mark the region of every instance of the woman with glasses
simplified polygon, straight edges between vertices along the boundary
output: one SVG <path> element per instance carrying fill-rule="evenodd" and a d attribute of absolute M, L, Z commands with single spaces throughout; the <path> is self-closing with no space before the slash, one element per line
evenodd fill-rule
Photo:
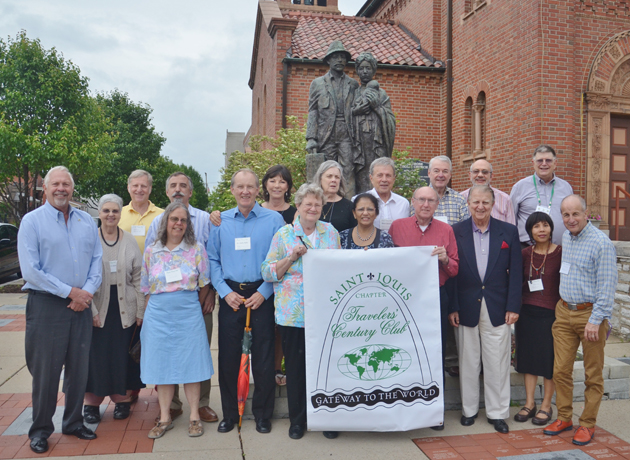
<path fill-rule="evenodd" d="M 154 439 L 162 436 L 174 426 L 170 416 L 170 404 L 173 397 L 175 385 L 184 384 L 184 390 L 191 410 L 188 435 L 192 437 L 200 436 L 204 433 L 199 414 L 200 382 L 210 379 L 213 373 L 213 366 L 200 302 L 208 295 L 210 280 L 208 259 L 205 248 L 196 240 L 188 208 L 181 203 L 173 202 L 165 210 L 159 226 L 155 242 L 145 249 L 141 282 L 141 290 L 147 297 L 147 304 L 141 336 L 142 347 L 141 360 L 141 377 L 143 382 L 157 385 L 160 418 L 147 436 Z"/>
<path fill-rule="evenodd" d="M 133 339 L 137 340 L 136 328 L 142 323 L 144 314 L 144 297 L 140 289 L 140 281 L 142 256 L 134 236 L 118 228 L 123 204 L 122 198 L 114 194 L 108 194 L 101 197 L 98 204 L 99 216 L 101 223 L 99 231 L 100 240 L 103 250 L 103 280 L 92 301 L 93 327 L 88 373 L 88 379 L 84 401 L 84 420 L 92 425 L 101 421 L 99 406 L 107 395 L 115 404 L 113 419 L 125 419 L 129 417 L 132 400 L 131 392 L 144 387 L 140 378 L 140 369 L 138 364 L 131 360 L 128 351 Z"/>
<path fill-rule="evenodd" d="M 345 249 L 393 248 L 394 244 L 389 234 L 375 227 L 374 222 L 379 213 L 378 199 L 369 193 L 363 193 L 354 198 L 352 214 L 358 223 L 355 227 L 341 231 L 339 235 L 341 247 Z"/>

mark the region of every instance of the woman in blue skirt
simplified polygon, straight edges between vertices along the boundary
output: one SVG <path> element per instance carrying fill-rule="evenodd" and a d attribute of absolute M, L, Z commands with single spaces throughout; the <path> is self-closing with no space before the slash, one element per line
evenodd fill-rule
<path fill-rule="evenodd" d="M 173 202 L 167 207 L 161 220 L 155 242 L 145 250 L 142 269 L 141 288 L 147 299 L 147 305 L 141 335 L 142 350 L 141 357 L 141 378 L 144 383 L 157 385 L 160 414 L 160 419 L 148 434 L 148 438 L 157 439 L 173 427 L 169 409 L 176 385 L 182 384 L 191 410 L 188 434 L 192 437 L 201 436 L 204 431 L 198 412 L 201 381 L 210 379 L 213 374 L 212 360 L 203 318 L 201 304 L 208 294 L 210 285 L 208 261 L 205 248 L 196 242 L 193 227 L 188 209 L 181 203 Z"/>

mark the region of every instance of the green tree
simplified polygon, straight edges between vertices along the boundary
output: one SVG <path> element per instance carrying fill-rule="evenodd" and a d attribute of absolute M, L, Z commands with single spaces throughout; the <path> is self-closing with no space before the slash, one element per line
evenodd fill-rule
<path fill-rule="evenodd" d="M 111 131 L 111 125 L 103 111 L 89 95 L 87 78 L 82 76 L 79 69 L 54 49 L 45 50 L 38 39 L 32 40 L 27 37 L 25 31 L 21 31 L 14 39 L 0 40 L 0 198 L 9 205 L 14 220 L 19 221 L 23 215 L 36 207 L 36 188 L 38 180 L 52 166 L 65 165 L 72 171 L 75 178 L 77 194 L 90 197 L 92 191 L 89 184 L 107 165 L 109 148 L 115 137 Z"/>
<path fill-rule="evenodd" d="M 161 133 L 156 132 L 151 120 L 152 108 L 147 104 L 133 102 L 127 94 L 116 89 L 109 93 L 98 93 L 95 98 L 98 105 L 110 119 L 112 124 L 111 133 L 117 137 L 111 145 L 107 156 L 109 163 L 104 171 L 93 180 L 93 187 L 97 196 L 109 193 L 115 193 L 122 197 L 125 203 L 130 202 L 130 196 L 127 190 L 127 180 L 130 173 L 139 168 L 138 164 L 154 164 L 160 160 L 160 152 L 166 140 Z"/>
<path fill-rule="evenodd" d="M 392 157 L 396 165 L 396 180 L 392 191 L 410 200 L 415 190 L 420 187 L 428 185 L 426 181 L 420 177 L 416 164 L 418 160 L 409 157 L 410 153 L 410 148 L 406 148 L 408 149 L 403 151 L 394 149 Z"/>

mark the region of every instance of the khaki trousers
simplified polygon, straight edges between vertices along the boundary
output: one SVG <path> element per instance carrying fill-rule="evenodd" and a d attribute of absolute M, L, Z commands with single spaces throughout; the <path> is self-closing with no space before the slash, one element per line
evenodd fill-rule
<path fill-rule="evenodd" d="M 480 382 L 481 363 L 483 362 L 484 376 L 484 394 L 486 410 L 486 414 L 489 419 L 505 419 L 509 417 L 510 394 L 510 370 L 511 328 L 506 324 L 494 327 L 490 320 L 484 298 L 481 305 L 479 324 L 475 327 L 467 327 L 461 325 L 457 328 L 460 370 L 460 386 L 462 402 L 462 411 L 464 416 L 471 417 L 478 413 L 479 408 Z"/>
<path fill-rule="evenodd" d="M 556 386 L 556 404 L 558 411 L 558 419 L 567 422 L 572 421 L 573 410 L 572 406 L 573 398 L 573 368 L 578 347 L 581 342 L 584 356 L 585 384 L 586 388 L 584 394 L 585 399 L 583 412 L 579 420 L 580 425 L 589 428 L 594 428 L 604 389 L 603 369 L 604 361 L 604 349 L 608 327 L 608 321 L 604 320 L 600 325 L 599 332 L 599 340 L 595 342 L 584 340 L 584 330 L 593 310 L 591 309 L 573 311 L 566 308 L 560 300 L 556 306 L 556 319 L 552 328 L 552 332 L 554 340 L 554 366 L 553 379 Z"/>
<path fill-rule="evenodd" d="M 209 406 L 209 401 L 211 386 L 211 380 L 201 381 L 199 408 Z M 204 315 L 204 320 L 206 328 L 208 343 L 211 344 L 213 327 L 213 316 L 214 312 Z M 178 410 L 182 408 L 182 402 L 179 395 L 179 385 L 175 385 L 175 392 L 170 407 L 173 410 Z"/>

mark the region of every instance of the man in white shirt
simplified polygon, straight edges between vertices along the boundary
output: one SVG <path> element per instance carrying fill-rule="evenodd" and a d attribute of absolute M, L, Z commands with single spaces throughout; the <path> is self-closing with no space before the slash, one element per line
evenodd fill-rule
<path fill-rule="evenodd" d="M 388 231 L 391 224 L 395 219 L 405 218 L 410 216 L 410 204 L 408 200 L 400 195 L 392 192 L 396 177 L 394 161 L 388 157 L 382 157 L 373 161 L 370 166 L 370 180 L 374 188 L 365 193 L 371 194 L 376 197 L 379 203 L 379 213 L 373 224 L 382 231 Z"/>

